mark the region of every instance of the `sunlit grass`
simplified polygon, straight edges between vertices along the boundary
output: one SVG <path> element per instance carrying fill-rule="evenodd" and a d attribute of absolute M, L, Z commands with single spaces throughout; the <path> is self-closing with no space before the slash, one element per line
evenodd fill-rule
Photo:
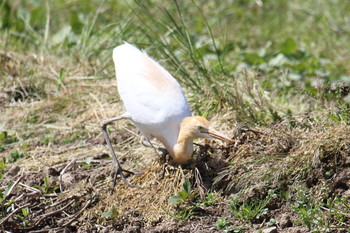
<path fill-rule="evenodd" d="M 225 191 L 235 190 L 241 197 L 258 198 L 272 188 L 280 192 L 287 192 L 292 196 L 297 194 L 289 186 L 302 183 L 315 170 L 327 163 L 326 181 L 332 176 L 339 158 L 346 157 L 348 141 L 346 125 L 350 124 L 349 84 L 350 78 L 350 19 L 347 15 L 350 10 L 350 2 L 338 0 L 326 1 L 258 1 L 254 0 L 208 1 L 96 1 L 43 1 L 26 0 L 17 5 L 15 1 L 5 0 L 0 3 L 0 149 L 4 158 L 11 158 L 10 164 L 30 158 L 35 166 L 43 166 L 39 158 L 58 157 L 63 160 L 68 158 L 77 147 L 91 145 L 95 148 L 102 143 L 98 122 L 122 111 L 122 105 L 118 97 L 111 58 L 112 49 L 126 41 L 144 49 L 174 75 L 184 89 L 193 113 L 213 119 L 225 127 L 231 136 L 235 127 L 232 122 L 258 126 L 264 134 L 244 134 L 228 152 L 227 165 L 216 177 L 218 185 L 223 181 L 227 184 Z M 130 133 L 115 139 L 123 142 L 115 146 L 122 151 L 138 151 L 136 129 L 123 125 L 123 130 Z M 307 222 L 316 215 L 303 215 L 306 205 L 295 206 L 295 211 L 306 226 L 315 227 Z M 328 211 L 332 219 L 346 219 L 348 215 L 333 216 L 333 205 L 319 206 L 318 215 Z M 219 228 L 229 226 L 229 218 L 223 218 Z M 83 151 L 81 156 L 96 155 L 97 151 Z M 319 162 L 325 158 L 333 158 L 334 162 Z M 145 155 L 144 148 L 136 153 Z M 347 201 L 337 201 L 340 207 Z M 338 134 L 331 129 L 339 129 Z M 66 158 L 62 158 L 61 153 L 65 153 Z"/>
<path fill-rule="evenodd" d="M 10 51 L 40 51 L 39 55 L 44 57 L 48 54 L 69 59 L 71 64 L 83 68 L 89 64 L 93 65 L 90 75 L 113 77 L 113 72 L 110 61 L 111 48 L 125 41 L 136 44 L 145 49 L 171 71 L 188 93 L 189 99 L 194 111 L 202 115 L 226 109 L 237 112 L 236 119 L 246 122 L 264 124 L 273 122 L 287 115 L 304 113 L 289 105 L 290 95 L 300 100 L 304 94 L 324 98 L 337 80 L 349 81 L 349 68 L 344 51 L 349 47 L 348 29 L 349 21 L 345 13 L 350 7 L 348 3 L 316 1 L 318 2 L 290 1 L 271 2 L 267 1 L 230 1 L 217 5 L 210 2 L 185 2 L 172 1 L 165 3 L 153 3 L 137 1 L 114 3 L 107 1 L 98 2 L 92 1 L 81 4 L 77 1 L 47 2 L 41 4 L 35 1 L 27 1 L 22 5 L 16 5 L 7 0 L 1 4 L 2 20 L 2 32 L 1 40 Z M 240 78 L 246 69 L 254 70 L 252 80 L 240 85 L 249 86 L 251 93 L 237 88 L 237 82 L 243 82 Z M 276 96 L 285 102 L 272 105 Z M 247 101 L 246 96 L 255 96 L 252 101 Z M 343 97 L 335 93 L 330 99 Z M 339 92 L 335 87 L 332 92 Z M 66 17 L 59 17 L 62 13 Z"/>

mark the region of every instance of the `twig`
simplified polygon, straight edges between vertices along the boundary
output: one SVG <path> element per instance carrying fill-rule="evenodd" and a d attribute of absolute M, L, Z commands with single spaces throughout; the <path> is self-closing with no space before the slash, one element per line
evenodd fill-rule
<path fill-rule="evenodd" d="M 61 204 L 73 198 L 75 199 L 77 197 L 73 196 L 71 197 L 69 197 L 57 202 L 52 204 L 45 208 L 51 208 Z"/>
<path fill-rule="evenodd" d="M 75 159 L 72 159 L 62 170 L 60 173 L 59 181 L 60 183 L 60 191 L 63 192 L 64 190 L 63 191 L 62 178 L 63 174 L 64 174 L 68 167 L 76 161 Z"/>
<path fill-rule="evenodd" d="M 71 200 L 71 201 L 61 208 L 57 210 L 53 211 L 43 215 L 43 216 L 34 223 L 33 227 L 35 227 L 42 221 L 46 218 L 50 216 L 54 215 L 61 212 L 72 205 L 75 200 Z"/>
<path fill-rule="evenodd" d="M 7 216 L 3 219 L 2 220 L 0 223 L 1 226 L 4 222 L 5 222 L 12 216 L 20 210 L 24 208 L 28 207 L 32 204 L 30 203 L 28 203 L 24 205 L 19 207 L 13 211 Z"/>
<path fill-rule="evenodd" d="M 332 213 L 336 212 L 335 211 L 321 206 L 322 209 Z M 339 213 L 348 217 L 350 217 L 350 214 L 348 213 L 343 212 L 339 211 L 338 213 Z"/>
<path fill-rule="evenodd" d="M 40 229 L 42 230 L 30 231 L 30 233 L 42 233 L 49 232 L 55 229 Z"/>
<path fill-rule="evenodd" d="M 31 230 L 30 233 L 38 233 L 53 232 L 66 232 L 64 228 L 58 227 L 56 228 L 43 229 L 37 230 Z"/>
<path fill-rule="evenodd" d="M 38 192 L 42 193 L 41 192 L 39 189 L 32 187 L 20 182 L 19 185 L 20 185 L 31 191 Z"/>
<path fill-rule="evenodd" d="M 22 175 L 16 180 L 7 193 L 7 194 L 3 200 L 1 201 L 4 201 L 11 193 L 15 186 L 17 186 L 17 185 L 19 182 L 24 176 L 23 172 Z"/>
<path fill-rule="evenodd" d="M 70 220 L 66 223 L 62 225 L 64 227 L 69 225 L 81 215 L 86 208 L 90 205 L 92 201 L 95 197 L 95 195 L 93 195 L 87 202 L 83 208 Z"/>
<path fill-rule="evenodd" d="M 56 197 L 60 196 L 56 193 L 50 193 L 46 194 L 43 194 L 44 197 Z M 60 194 L 62 194 L 61 192 Z"/>

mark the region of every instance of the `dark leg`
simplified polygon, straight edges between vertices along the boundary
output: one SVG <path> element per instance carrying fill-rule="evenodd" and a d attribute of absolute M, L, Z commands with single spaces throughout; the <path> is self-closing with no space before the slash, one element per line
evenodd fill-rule
<path fill-rule="evenodd" d="M 155 147 L 151 142 L 149 139 L 144 137 L 144 138 L 141 139 L 141 143 L 145 146 L 148 147 L 152 147 L 161 158 L 162 163 L 164 164 L 166 161 L 166 157 L 169 153 L 168 152 L 165 148 L 159 147 Z M 161 153 L 158 152 L 160 151 Z"/>
<path fill-rule="evenodd" d="M 112 157 L 114 161 L 116 172 L 114 177 L 113 184 L 111 192 L 111 194 L 113 193 L 116 182 L 117 175 L 119 174 L 124 182 L 130 186 L 136 187 L 135 186 L 137 185 L 132 185 L 126 178 L 123 173 L 123 172 L 132 173 L 130 174 L 135 174 L 137 173 L 126 170 L 122 169 L 122 168 L 116 156 L 109 137 L 107 130 L 107 125 L 114 121 L 120 120 L 123 119 L 130 119 L 130 117 L 128 115 L 124 114 L 123 115 L 105 120 L 106 121 L 101 122 L 101 127 L 104 138 L 108 146 Z"/>
<path fill-rule="evenodd" d="M 166 159 L 167 155 L 169 155 L 169 152 L 164 148 L 158 148 L 158 151 L 159 149 L 162 153 L 161 156 L 162 164 L 163 162 L 162 167 L 162 173 L 161 177 L 163 180 L 165 173 L 165 168 L 167 164 Z"/>
<path fill-rule="evenodd" d="M 169 154 L 167 150 L 165 148 L 159 147 L 156 148 L 152 143 L 149 138 L 144 137 L 141 139 L 141 143 L 145 146 L 148 147 L 152 147 L 161 158 L 162 168 L 162 173 L 161 178 L 164 178 L 165 170 L 166 164 L 167 166 L 166 159 L 167 155 Z M 161 153 L 158 152 L 160 151 Z"/>

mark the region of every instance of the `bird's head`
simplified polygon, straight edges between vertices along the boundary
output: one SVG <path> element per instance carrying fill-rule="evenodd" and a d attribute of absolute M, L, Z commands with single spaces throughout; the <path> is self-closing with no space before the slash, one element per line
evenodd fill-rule
<path fill-rule="evenodd" d="M 190 117 L 185 117 L 181 124 L 181 129 L 182 129 L 186 130 L 188 135 L 193 138 L 211 138 L 218 139 L 224 141 L 228 143 L 232 143 L 232 139 L 220 132 L 214 129 L 211 125 L 209 121 L 202 117 L 198 116 L 194 116 Z"/>

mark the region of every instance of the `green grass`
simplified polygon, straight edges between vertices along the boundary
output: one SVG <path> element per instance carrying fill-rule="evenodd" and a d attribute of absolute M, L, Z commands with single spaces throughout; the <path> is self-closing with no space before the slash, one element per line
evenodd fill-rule
<path fill-rule="evenodd" d="M 324 200 L 321 200 L 315 197 L 313 192 L 309 190 L 298 189 L 295 196 L 295 200 L 291 207 L 293 211 L 297 214 L 299 218 L 298 222 L 308 227 L 309 230 L 313 232 L 324 232 L 336 226 L 346 226 L 349 231 L 349 227 L 346 222 L 347 220 L 349 208 L 349 198 L 344 197 L 340 197 L 336 195 L 329 197 L 324 197 Z"/>
<path fill-rule="evenodd" d="M 273 190 L 269 190 L 267 196 L 261 200 L 251 201 L 251 203 L 239 203 L 237 200 L 233 199 L 231 200 L 230 207 L 233 213 L 234 217 L 240 219 L 244 221 L 249 221 L 253 222 L 257 220 L 258 220 L 266 215 L 269 209 L 267 207 L 271 198 L 275 195 Z"/>
<path fill-rule="evenodd" d="M 72 65 L 78 61 L 87 61 L 96 67 L 90 74 L 102 77 L 112 77 L 113 73 L 110 61 L 111 48 L 119 44 L 124 40 L 146 49 L 151 55 L 160 60 L 176 77 L 187 91 L 193 111 L 201 115 L 211 114 L 226 109 L 236 111 L 236 120 L 259 124 L 267 124 L 277 121 L 286 116 L 298 115 L 304 112 L 317 111 L 326 103 L 337 101 L 338 108 L 342 109 L 344 93 L 340 93 L 341 84 L 336 85 L 337 81 L 349 81 L 349 65 L 346 61 L 349 56 L 344 52 L 350 49 L 349 40 L 349 19 L 345 16 L 350 7 L 350 3 L 339 1 L 319 1 L 313 2 L 291 1 L 230 1 L 217 5 L 210 2 L 189 1 L 185 2 L 171 1 L 164 3 L 137 1 L 122 2 L 102 1 L 86 1 L 82 3 L 75 1 L 43 2 L 29 0 L 17 6 L 10 1 L 3 1 L 0 6 L 1 18 L 0 26 L 2 33 L 1 40 L 6 50 L 15 51 L 39 52 L 41 56 L 52 55 L 69 59 Z M 61 69 L 55 78 L 58 92 L 61 89 L 69 70 Z M 302 103 L 303 96 L 312 97 L 323 102 Z M 303 108 L 295 108 L 295 104 L 300 104 Z"/>

